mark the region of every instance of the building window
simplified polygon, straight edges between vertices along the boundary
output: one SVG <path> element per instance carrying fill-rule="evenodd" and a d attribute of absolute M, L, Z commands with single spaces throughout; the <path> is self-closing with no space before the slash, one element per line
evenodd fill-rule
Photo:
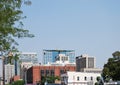
<path fill-rule="evenodd" d="M 44 70 L 41 70 L 41 75 L 44 76 Z"/>
<path fill-rule="evenodd" d="M 79 77 L 77 77 L 77 81 L 79 81 Z"/>
<path fill-rule="evenodd" d="M 93 80 L 93 77 L 91 77 L 91 80 Z"/>
<path fill-rule="evenodd" d="M 51 70 L 51 76 L 54 76 L 54 70 Z"/>
<path fill-rule="evenodd" d="M 49 76 L 49 70 L 46 70 L 46 76 Z"/>
<path fill-rule="evenodd" d="M 85 77 L 84 79 L 86 82 L 87 78 L 87 77 Z"/>
<path fill-rule="evenodd" d="M 64 74 L 64 70 L 60 70 L 60 74 Z"/>

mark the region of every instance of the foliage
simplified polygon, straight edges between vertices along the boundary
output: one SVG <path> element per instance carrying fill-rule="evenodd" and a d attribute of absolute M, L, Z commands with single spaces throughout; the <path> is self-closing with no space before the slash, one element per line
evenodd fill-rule
<path fill-rule="evenodd" d="M 104 80 L 107 82 L 111 79 L 115 81 L 120 80 L 120 71 L 119 73 L 120 69 L 120 61 L 118 57 L 120 57 L 120 52 L 118 51 L 117 51 L 112 54 L 113 56 L 113 58 L 109 58 L 107 63 L 105 64 L 104 65 L 103 71 L 102 75 Z M 117 60 L 116 58 L 117 56 Z"/>
<path fill-rule="evenodd" d="M 97 85 L 104 85 L 101 78 L 99 76 L 95 79 L 98 81 L 94 84 Z"/>
<path fill-rule="evenodd" d="M 45 76 L 47 77 L 42 77 L 42 79 L 41 84 L 44 85 L 45 82 L 50 83 L 55 83 L 55 80 L 59 80 L 61 79 L 57 76 Z"/>
<path fill-rule="evenodd" d="M 34 37 L 34 35 L 29 33 L 29 31 L 24 29 L 23 28 L 23 24 L 21 20 L 25 18 L 25 17 L 22 16 L 22 12 L 23 13 L 21 9 L 20 9 L 22 4 L 22 0 L 0 0 L 0 51 L 2 54 L 7 53 L 14 47 L 19 44 L 15 41 L 15 37 L 19 38 L 26 37 Z"/>
<path fill-rule="evenodd" d="M 113 56 L 116 60 L 120 60 L 120 52 L 118 51 L 117 51 L 112 54 Z"/>
<path fill-rule="evenodd" d="M 24 81 L 22 80 L 18 80 L 14 82 L 10 85 L 24 85 Z"/>

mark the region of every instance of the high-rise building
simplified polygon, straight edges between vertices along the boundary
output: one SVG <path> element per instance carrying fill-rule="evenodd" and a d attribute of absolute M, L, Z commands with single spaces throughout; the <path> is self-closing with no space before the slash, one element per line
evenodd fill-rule
<path fill-rule="evenodd" d="M 89 56 L 85 54 L 86 55 L 83 55 L 76 57 L 76 71 L 78 72 L 82 72 L 95 73 L 102 73 L 102 69 L 98 68 L 96 68 L 95 63 L 96 62 L 94 57 L 90 56 Z"/>
<path fill-rule="evenodd" d="M 73 50 L 43 50 L 43 64 L 52 63 L 56 62 L 56 59 L 59 54 L 64 54 L 65 56 L 69 56 L 69 62 L 71 63 L 75 62 L 75 51 Z"/>
<path fill-rule="evenodd" d="M 21 63 L 28 63 L 26 62 L 30 63 L 30 62 L 34 64 L 37 64 L 38 63 L 37 54 L 38 53 L 33 52 L 24 52 L 20 53 L 19 59 Z"/>
<path fill-rule="evenodd" d="M 87 54 L 76 57 L 76 70 L 79 71 L 83 68 L 95 68 L 95 58 L 87 55 L 85 55 Z"/>
<path fill-rule="evenodd" d="M 15 63 L 15 75 L 20 75 L 21 72 L 20 72 L 23 67 L 27 67 L 28 68 L 34 65 L 38 64 L 37 53 L 33 52 L 18 52 L 20 53 L 15 53 L 19 55 L 18 57 L 19 57 L 18 61 L 16 62 Z"/>

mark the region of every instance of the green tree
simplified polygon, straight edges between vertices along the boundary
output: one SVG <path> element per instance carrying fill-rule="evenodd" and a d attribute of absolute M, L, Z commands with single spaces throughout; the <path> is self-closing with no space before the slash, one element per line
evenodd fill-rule
<path fill-rule="evenodd" d="M 17 45 L 19 44 L 15 41 L 15 37 L 19 38 L 26 37 L 34 37 L 34 35 L 29 33 L 29 31 L 24 29 L 23 28 L 22 18 L 23 19 L 26 17 L 22 16 L 22 12 L 23 13 L 21 9 L 20 10 L 23 1 L 21 0 L 0 0 L 0 51 L 2 55 L 3 55 L 7 54 L 10 50 L 11 49 Z"/>
<path fill-rule="evenodd" d="M 117 57 L 120 57 L 120 52 L 118 51 L 117 51 L 112 54 L 113 56 L 113 58 L 109 58 L 107 63 L 105 64 L 104 65 L 103 72 L 102 73 L 103 79 L 107 82 L 111 79 L 115 81 L 120 80 L 120 71 L 119 73 L 120 69 L 120 59 Z"/>
<path fill-rule="evenodd" d="M 99 85 L 100 77 L 98 77 L 96 78 L 97 82 L 96 81 L 95 85 Z"/>
<path fill-rule="evenodd" d="M 14 81 L 11 85 L 24 85 L 24 81 L 22 80 L 16 80 L 18 81 Z"/>
<path fill-rule="evenodd" d="M 47 83 L 55 83 L 55 80 L 60 80 L 60 77 L 56 76 L 45 76 L 47 77 L 42 77 L 42 79 L 41 84 L 44 85 L 44 84 L 47 80 Z"/>
<path fill-rule="evenodd" d="M 117 51 L 112 54 L 113 56 L 116 60 L 120 60 L 120 52 L 118 51 Z"/>
<path fill-rule="evenodd" d="M 3 58 L 2 57 L 3 61 L 3 85 L 5 85 L 5 73 L 4 60 L 7 55 L 8 57 L 8 54 L 11 50 L 13 48 L 17 49 L 17 47 L 15 47 L 19 44 L 16 42 L 16 38 L 30 37 L 30 38 L 34 37 L 34 35 L 29 33 L 29 31 L 24 29 L 23 26 L 22 19 L 26 18 L 23 16 L 22 15 L 23 13 L 21 9 L 21 6 L 23 6 L 22 3 L 23 2 L 26 0 L 0 0 L 0 54 Z M 10 59 L 10 64 L 11 62 L 12 56 Z"/>

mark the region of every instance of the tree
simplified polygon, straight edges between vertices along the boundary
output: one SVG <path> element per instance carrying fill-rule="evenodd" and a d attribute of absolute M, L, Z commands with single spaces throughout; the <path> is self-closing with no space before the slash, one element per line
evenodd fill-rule
<path fill-rule="evenodd" d="M 120 52 L 118 51 L 117 51 L 112 54 L 115 59 L 120 60 Z"/>
<path fill-rule="evenodd" d="M 42 76 L 41 80 L 42 78 L 41 84 L 44 85 L 45 82 L 50 83 L 55 83 L 55 80 L 60 80 L 60 77 L 56 76 L 45 76 L 47 77 Z"/>
<path fill-rule="evenodd" d="M 11 85 L 24 85 L 24 81 L 22 80 L 16 80 L 18 81 L 14 81 Z"/>
<path fill-rule="evenodd" d="M 0 0 L 0 51 L 4 56 L 4 54 L 9 52 L 10 50 L 11 49 L 17 45 L 19 44 L 15 41 L 15 37 L 19 38 L 26 37 L 34 37 L 34 35 L 29 33 L 29 31 L 24 29 L 23 28 L 23 24 L 21 20 L 25 18 L 25 17 L 22 16 L 22 12 L 23 13 L 20 9 L 22 4 L 22 0 Z"/>
<path fill-rule="evenodd" d="M 23 15 L 22 17 L 22 13 L 23 13 L 21 9 L 20 10 L 23 1 L 26 1 L 24 0 L 0 0 L 0 56 L 2 56 L 3 64 L 3 85 L 5 85 L 5 73 L 4 68 L 5 70 L 4 63 L 5 56 L 7 56 L 9 52 L 10 52 L 12 48 L 16 48 L 17 50 L 16 45 L 18 45 L 18 44 L 15 40 L 15 38 L 19 38 L 28 37 L 34 37 L 34 35 L 29 33 L 29 31 L 24 29 L 23 26 L 22 19 L 26 18 Z"/>
<path fill-rule="evenodd" d="M 98 76 L 96 79 L 98 81 L 94 84 L 97 85 L 104 85 L 104 83 L 101 78 L 101 77 Z"/>
<path fill-rule="evenodd" d="M 116 56 L 120 56 L 120 52 L 118 51 L 117 51 L 112 54 L 113 56 L 113 58 L 109 58 L 107 63 L 105 64 L 104 65 L 103 72 L 102 73 L 103 79 L 107 82 L 111 79 L 115 81 L 116 81 L 120 80 L 120 71 L 119 73 L 120 69 L 120 61 L 118 57 L 116 59 Z"/>

